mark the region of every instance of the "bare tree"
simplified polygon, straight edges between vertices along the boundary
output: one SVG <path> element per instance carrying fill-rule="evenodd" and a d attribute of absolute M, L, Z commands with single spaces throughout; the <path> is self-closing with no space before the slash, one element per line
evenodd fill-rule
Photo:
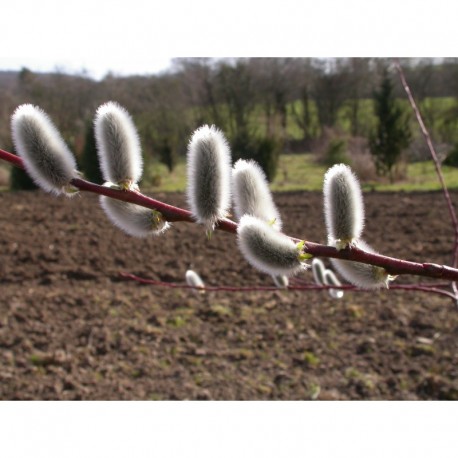
<path fill-rule="evenodd" d="M 346 90 L 348 86 L 349 76 L 344 60 L 338 59 L 325 59 L 327 60 L 316 61 L 315 65 L 319 73 L 315 81 L 314 90 L 314 98 L 317 106 L 319 122 L 322 127 L 331 127 L 335 126 L 337 119 L 338 111 L 348 97 Z"/>
<path fill-rule="evenodd" d="M 303 132 L 303 140 L 307 143 L 317 136 L 319 127 L 316 117 L 314 116 L 313 103 L 313 90 L 315 82 L 316 70 L 313 66 L 311 59 L 302 59 L 298 61 L 298 66 L 296 102 L 292 104 L 292 114 L 296 123 Z"/>
<path fill-rule="evenodd" d="M 173 61 L 174 67 L 178 74 L 185 91 L 184 95 L 187 99 L 189 104 L 193 107 L 194 121 L 195 125 L 200 125 L 206 123 L 215 124 L 221 127 L 223 120 L 223 116 L 221 112 L 221 106 L 218 102 L 216 76 L 219 64 L 214 59 L 208 58 L 180 58 Z"/>
<path fill-rule="evenodd" d="M 347 98 L 346 105 L 348 109 L 348 115 L 351 125 L 351 134 L 354 136 L 367 135 L 370 129 L 370 124 L 366 121 L 363 125 L 361 121 L 361 102 L 363 98 L 370 97 L 370 86 L 371 80 L 370 59 L 360 58 L 350 58 L 346 64 L 346 72 L 348 73 L 347 86 Z"/>
<path fill-rule="evenodd" d="M 253 58 L 249 60 L 249 65 L 257 81 L 256 88 L 258 94 L 258 98 L 263 108 L 265 119 L 267 136 L 277 137 L 284 143 L 287 137 L 288 111 L 288 103 L 293 99 L 294 89 L 298 81 L 298 64 L 297 59 L 287 58 Z"/>

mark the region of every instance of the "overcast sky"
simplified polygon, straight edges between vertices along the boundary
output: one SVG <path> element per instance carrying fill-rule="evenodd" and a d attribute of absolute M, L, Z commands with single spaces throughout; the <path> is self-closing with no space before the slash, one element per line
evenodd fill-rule
<path fill-rule="evenodd" d="M 169 68 L 172 57 L 207 56 L 217 57 L 286 56 L 320 57 L 339 56 L 457 56 L 454 20 L 457 16 L 453 2 L 441 0 L 298 0 L 234 0 L 228 1 L 206 0 L 60 0 L 12 0 L 2 5 L 0 70 L 19 69 L 24 66 L 36 71 L 51 71 L 57 68 L 70 72 L 81 72 L 84 68 L 92 77 L 101 78 L 110 71 L 119 75 L 154 73 Z"/>
<path fill-rule="evenodd" d="M 19 70 L 25 67 L 37 72 L 45 72 L 57 70 L 64 73 L 69 73 L 86 74 L 95 79 L 102 79 L 109 72 L 118 75 L 147 74 L 154 74 L 171 68 L 171 57 L 156 57 L 152 56 L 146 59 L 138 60 L 134 58 L 121 60 L 107 56 L 103 59 L 97 58 L 75 58 L 55 57 L 39 58 L 28 56 L 19 56 L 17 57 L 0 58 L 0 70 Z"/>

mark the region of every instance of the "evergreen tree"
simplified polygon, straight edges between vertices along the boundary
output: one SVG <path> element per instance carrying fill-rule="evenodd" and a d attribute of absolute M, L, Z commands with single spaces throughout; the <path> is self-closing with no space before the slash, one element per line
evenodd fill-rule
<path fill-rule="evenodd" d="M 23 190 L 35 190 L 39 188 L 37 186 L 32 179 L 28 174 L 28 173 L 21 169 L 14 166 L 11 171 L 10 180 L 10 189 L 14 191 Z"/>
<path fill-rule="evenodd" d="M 84 149 L 82 153 L 81 162 L 81 167 L 85 177 L 88 180 L 100 184 L 104 182 L 101 172 L 97 152 L 95 139 L 94 126 L 92 122 L 88 122 L 86 129 L 86 135 Z"/>
<path fill-rule="evenodd" d="M 9 182 L 9 186 L 12 191 L 27 190 L 35 190 L 39 188 L 37 186 L 32 179 L 26 171 L 17 167 L 12 167 Z M 10 151 L 15 150 L 12 144 L 7 145 L 6 149 Z"/>
<path fill-rule="evenodd" d="M 244 159 L 246 160 L 253 159 L 260 165 L 264 172 L 268 181 L 271 182 L 274 180 L 278 166 L 280 152 L 282 148 L 281 142 L 277 139 L 272 137 L 263 137 L 259 138 L 245 131 L 240 134 L 231 141 L 232 149 L 232 159 L 234 163 L 239 159 Z"/>
<path fill-rule="evenodd" d="M 158 148 L 159 158 L 160 162 L 164 164 L 168 168 L 169 173 L 173 172 L 178 160 L 176 149 L 171 145 L 170 139 L 165 137 Z"/>
<path fill-rule="evenodd" d="M 411 140 L 411 134 L 409 124 L 409 120 L 399 103 L 395 98 L 393 92 L 393 84 L 387 72 L 385 72 L 379 90 L 374 93 L 375 111 L 377 119 L 377 127 L 371 134 L 369 138 L 369 144 L 370 150 L 375 160 L 378 175 L 389 175 L 391 183 L 393 180 L 393 167 L 399 161 L 402 151 L 407 148 Z"/>

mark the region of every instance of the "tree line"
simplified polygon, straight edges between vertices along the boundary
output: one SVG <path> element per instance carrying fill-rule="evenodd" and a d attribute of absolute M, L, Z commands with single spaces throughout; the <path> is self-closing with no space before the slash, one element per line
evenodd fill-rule
<path fill-rule="evenodd" d="M 319 59 L 313 58 L 243 58 L 223 59 L 201 58 L 182 58 L 174 60 L 170 69 L 158 75 L 119 77 L 108 73 L 100 82 L 83 75 L 70 75 L 59 72 L 40 74 L 24 68 L 19 73 L 0 72 L 0 142 L 5 149 L 12 149 L 8 118 L 20 103 L 33 103 L 43 108 L 57 124 L 86 174 L 96 174 L 92 121 L 96 107 L 109 100 L 115 100 L 131 113 L 138 128 L 146 160 L 159 159 L 171 172 L 180 157 L 186 153 L 187 143 L 193 130 L 203 124 L 215 124 L 225 132 L 232 146 L 234 159 L 253 158 L 259 162 L 270 180 L 274 176 L 280 152 L 308 152 L 322 149 L 331 160 L 339 155 L 349 142 L 358 139 L 373 152 L 378 172 L 391 175 L 396 158 L 383 159 L 382 135 L 386 135 L 386 123 L 392 123 L 401 151 L 414 139 L 409 126 L 404 93 L 388 59 L 362 58 Z M 434 140 L 451 148 L 458 140 L 455 132 L 458 109 L 458 59 L 401 59 L 406 76 L 433 134 Z"/>

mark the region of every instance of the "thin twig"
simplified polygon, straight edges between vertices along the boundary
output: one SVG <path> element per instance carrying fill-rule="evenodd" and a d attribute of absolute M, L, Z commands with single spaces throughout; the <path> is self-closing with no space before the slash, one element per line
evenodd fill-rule
<path fill-rule="evenodd" d="M 286 288 L 279 288 L 275 286 L 250 286 L 246 287 L 240 286 L 204 286 L 197 287 L 182 283 L 178 283 L 168 282 L 141 277 L 127 272 L 121 272 L 119 275 L 123 278 L 143 284 L 147 284 L 174 289 L 191 289 L 199 291 L 212 292 L 242 292 L 263 291 L 267 292 L 278 291 L 296 291 L 313 290 L 318 291 L 322 290 L 337 289 L 345 291 L 364 292 L 369 292 L 373 294 L 373 290 L 362 289 L 351 285 L 343 285 L 339 286 L 329 285 L 321 285 L 314 283 L 295 283 L 291 284 Z M 454 294 L 448 291 L 435 287 L 437 285 L 401 285 L 393 285 L 388 289 L 395 290 L 420 291 L 437 294 L 451 298 L 456 302 L 456 298 Z"/>
<path fill-rule="evenodd" d="M 402 285 L 406 287 L 408 286 L 412 286 L 426 288 L 449 288 L 450 286 L 450 282 L 427 282 L 423 283 L 415 283 Z M 290 279 L 292 284 L 297 285 L 301 285 L 310 284 L 309 280 L 299 277 L 294 277 Z M 396 289 L 397 285 L 391 284 L 390 285 L 389 289 Z M 402 289 L 406 289 L 408 288 L 404 288 Z"/>
<path fill-rule="evenodd" d="M 416 103 L 406 79 L 402 68 L 398 59 L 394 59 L 394 64 L 399 74 L 403 86 L 416 117 L 422 133 L 425 138 L 427 144 L 434 163 L 436 172 L 444 194 L 455 234 L 453 254 L 452 267 L 457 267 L 458 257 L 458 219 L 443 175 L 440 162 L 437 155 L 428 130 L 425 125 L 419 109 Z"/>

